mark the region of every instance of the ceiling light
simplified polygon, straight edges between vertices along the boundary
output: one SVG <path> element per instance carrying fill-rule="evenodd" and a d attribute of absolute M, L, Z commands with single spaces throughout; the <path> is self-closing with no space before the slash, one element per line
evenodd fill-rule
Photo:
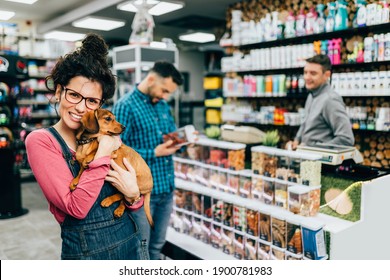
<path fill-rule="evenodd" d="M 183 2 L 175 1 L 163 1 L 151 0 L 146 0 L 146 4 L 152 7 L 147 11 L 152 15 L 157 16 L 171 12 L 180 9 L 184 7 L 184 3 Z M 134 1 L 131 1 L 127 2 L 117 5 L 117 8 L 121 10 L 132 12 L 138 12 L 137 7 L 138 5 L 142 5 L 143 0 L 138 0 Z"/>
<path fill-rule="evenodd" d="M 117 5 L 117 9 L 125 11 L 132 12 L 136 13 L 138 10 L 136 6 L 141 5 L 143 1 L 141 0 L 137 0 L 135 1 L 130 1 L 122 3 Z M 146 3 L 148 5 L 155 5 L 161 1 L 153 0 L 147 0 Z"/>
<path fill-rule="evenodd" d="M 83 28 L 90 29 L 108 31 L 121 27 L 125 25 L 125 21 L 112 20 L 107 18 L 95 17 L 91 17 L 86 17 L 82 19 L 72 22 L 72 25 L 79 28 Z"/>
<path fill-rule="evenodd" d="M 0 10 L 0 20 L 8 20 L 14 16 L 15 14 L 15 12 L 7 11 Z"/>
<path fill-rule="evenodd" d="M 149 12 L 151 15 L 158 16 L 180 9 L 184 7 L 184 4 L 182 3 L 165 2 L 161 1 L 150 9 Z"/>
<path fill-rule="evenodd" d="M 33 4 L 39 0 L 6 0 L 4 1 L 14 2 L 26 4 Z"/>
<path fill-rule="evenodd" d="M 44 38 L 47 39 L 53 39 L 65 41 L 76 41 L 80 40 L 84 38 L 86 34 L 76 33 L 67 32 L 57 31 L 52 31 L 45 34 L 44 33 Z"/>
<path fill-rule="evenodd" d="M 185 41 L 195 42 L 200 43 L 204 43 L 208 42 L 215 41 L 215 35 L 210 33 L 199 32 L 195 32 L 193 33 L 181 35 L 179 37 L 180 40 Z"/>

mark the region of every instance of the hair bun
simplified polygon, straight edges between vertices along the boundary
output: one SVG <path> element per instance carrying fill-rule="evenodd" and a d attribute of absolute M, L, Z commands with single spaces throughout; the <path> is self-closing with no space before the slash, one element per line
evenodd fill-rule
<path fill-rule="evenodd" d="M 89 55 L 100 61 L 104 60 L 105 61 L 108 54 L 108 47 L 102 37 L 96 34 L 92 33 L 90 33 L 83 39 L 81 48 L 80 49 L 80 54 L 85 55 Z"/>

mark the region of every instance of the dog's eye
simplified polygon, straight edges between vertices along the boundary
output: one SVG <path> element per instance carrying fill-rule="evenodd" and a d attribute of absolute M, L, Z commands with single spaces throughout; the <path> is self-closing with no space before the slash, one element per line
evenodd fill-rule
<path fill-rule="evenodd" d="M 111 121 L 113 119 L 110 117 L 106 117 L 105 120 L 107 121 Z"/>

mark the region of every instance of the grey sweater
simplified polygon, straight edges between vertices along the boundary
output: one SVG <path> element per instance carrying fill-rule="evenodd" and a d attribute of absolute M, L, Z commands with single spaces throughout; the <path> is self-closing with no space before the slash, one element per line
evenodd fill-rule
<path fill-rule="evenodd" d="M 348 146 L 354 146 L 354 137 L 350 121 L 345 109 L 345 105 L 341 96 L 334 91 L 328 83 L 325 83 L 309 95 L 305 104 L 305 118 L 297 133 L 295 140 L 297 140 L 302 144 L 310 146 L 319 143 L 327 143 Z"/>

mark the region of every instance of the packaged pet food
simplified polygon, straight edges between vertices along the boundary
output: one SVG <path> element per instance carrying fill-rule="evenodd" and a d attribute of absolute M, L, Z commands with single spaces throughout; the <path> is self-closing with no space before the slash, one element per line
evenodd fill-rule
<path fill-rule="evenodd" d="M 263 195 L 263 199 L 264 203 L 270 205 L 274 205 L 275 195 L 275 184 L 274 179 L 264 177 L 263 180 L 264 184 Z"/>
<path fill-rule="evenodd" d="M 194 192 L 192 194 L 192 211 L 196 214 L 202 215 L 202 195 Z"/>
<path fill-rule="evenodd" d="M 212 247 L 216 248 L 217 249 L 221 249 L 222 243 L 222 239 L 221 230 L 222 224 L 213 223 L 211 226 L 211 236 L 210 240 Z"/>
<path fill-rule="evenodd" d="M 246 211 L 245 207 L 234 205 L 233 208 L 233 218 L 234 228 L 237 230 L 244 232 L 246 231 Z"/>
<path fill-rule="evenodd" d="M 203 219 L 202 226 L 201 224 L 202 230 L 202 241 L 207 244 L 210 244 L 211 240 L 211 226 L 212 222 L 211 219 Z"/>
<path fill-rule="evenodd" d="M 303 250 L 302 241 L 302 235 L 300 223 L 301 222 L 298 222 L 296 218 L 294 219 L 289 218 L 291 219 L 286 219 L 287 233 L 287 251 L 294 254 L 303 256 L 302 255 Z"/>
<path fill-rule="evenodd" d="M 222 250 L 225 254 L 232 255 L 234 252 L 233 244 L 234 236 L 234 230 L 232 227 L 228 227 L 222 226 L 221 233 L 221 238 L 222 236 L 221 242 Z"/>
<path fill-rule="evenodd" d="M 228 227 L 234 227 L 233 216 L 233 206 L 231 203 L 225 202 L 223 204 L 223 217 L 222 221 L 223 225 L 227 226 Z"/>
<path fill-rule="evenodd" d="M 277 215 L 280 213 L 275 213 L 273 212 L 271 216 L 271 226 L 272 230 L 271 234 L 272 238 L 272 245 L 281 248 L 285 249 L 286 247 L 287 233 L 286 225 L 286 221 L 283 214 Z"/>
<path fill-rule="evenodd" d="M 325 239 L 323 227 L 324 225 L 316 220 L 313 220 L 313 218 L 307 218 L 302 220 L 302 225 L 301 223 L 302 230 L 303 248 L 303 252 L 305 257 L 310 259 L 315 260 L 321 259 L 327 256 L 326 251 Z"/>
<path fill-rule="evenodd" d="M 257 211 L 249 209 L 247 209 L 246 212 L 246 231 L 249 235 L 256 236 L 256 238 L 259 234 L 259 214 Z"/>
<path fill-rule="evenodd" d="M 234 236 L 233 244 L 234 252 L 234 257 L 238 259 L 244 259 L 245 255 L 244 237 L 244 233 L 240 231 L 235 231 Z"/>
<path fill-rule="evenodd" d="M 212 216 L 214 221 L 218 223 L 222 223 L 223 217 L 224 217 L 223 213 L 224 209 L 224 201 L 213 198 L 213 202 L 212 209 L 213 214 Z"/>
<path fill-rule="evenodd" d="M 192 192 L 190 191 L 185 191 L 187 190 L 183 191 L 184 197 L 184 209 L 190 211 L 192 211 Z"/>
<path fill-rule="evenodd" d="M 262 240 L 259 240 L 258 242 L 257 259 L 260 260 L 268 260 L 270 259 L 270 255 L 271 245 L 270 243 Z"/>
<path fill-rule="evenodd" d="M 264 202 L 263 194 L 264 190 L 264 182 L 263 177 L 259 175 L 253 174 L 252 177 L 252 190 L 251 195 L 252 193 L 252 198 L 261 202 Z"/>
<path fill-rule="evenodd" d="M 285 249 L 280 248 L 276 246 L 271 246 L 271 255 L 270 259 L 273 260 L 285 260 Z"/>
<path fill-rule="evenodd" d="M 211 219 L 212 217 L 212 206 L 211 197 L 206 195 L 203 195 L 202 198 L 202 206 L 203 204 L 202 211 L 203 211 L 202 213 L 205 218 L 207 218 Z"/>
<path fill-rule="evenodd" d="M 259 215 L 260 220 L 259 221 L 259 235 L 260 239 L 269 242 L 271 242 L 271 217 L 268 213 L 264 212 L 260 212 Z"/>
<path fill-rule="evenodd" d="M 245 243 L 244 247 L 245 249 L 244 259 L 247 260 L 257 260 L 257 249 L 258 245 L 257 244 L 257 240 L 255 237 L 246 235 L 248 236 L 245 237 Z"/>
<path fill-rule="evenodd" d="M 190 235 L 190 234 L 192 230 L 192 212 L 186 211 L 185 210 L 183 217 L 183 231 L 181 231 L 185 234 Z"/>
<path fill-rule="evenodd" d="M 198 240 L 202 240 L 203 238 L 202 223 L 202 219 L 200 215 L 198 215 L 194 214 L 193 217 L 192 223 L 192 227 L 191 236 Z"/>
<path fill-rule="evenodd" d="M 239 195 L 244 198 L 251 198 L 252 184 L 252 171 L 250 170 L 241 170 L 239 174 Z"/>

